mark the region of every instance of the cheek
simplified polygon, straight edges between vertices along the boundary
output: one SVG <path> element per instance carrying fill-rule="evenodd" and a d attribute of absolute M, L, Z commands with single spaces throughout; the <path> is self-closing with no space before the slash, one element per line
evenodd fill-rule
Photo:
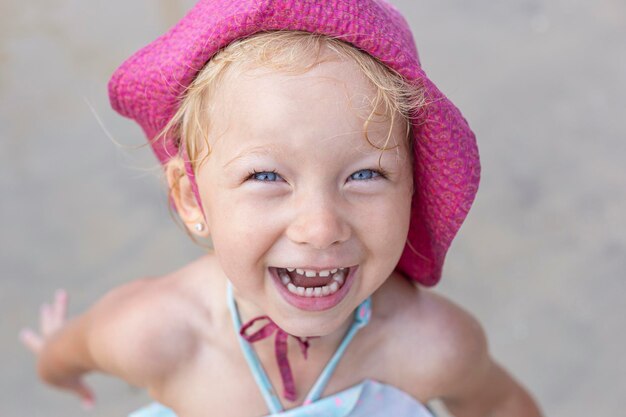
<path fill-rule="evenodd" d="M 269 208 L 248 200 L 234 198 L 229 201 L 226 201 L 219 205 L 215 218 L 215 226 L 225 238 L 236 239 L 247 244 L 254 245 L 270 238 L 278 223 L 277 213 Z"/>
<path fill-rule="evenodd" d="M 379 221 L 380 225 L 378 232 L 378 237 L 377 241 L 379 246 L 382 247 L 382 252 L 387 256 L 395 257 L 397 253 L 398 259 L 405 245 L 408 233 L 409 219 L 409 212 L 394 210 L 384 215 L 385 218 Z"/>
<path fill-rule="evenodd" d="M 367 214 L 367 217 L 361 220 L 362 228 L 360 229 L 366 231 L 370 245 L 381 257 L 387 258 L 394 267 L 404 248 L 409 229 L 411 208 L 411 199 L 406 192 L 400 192 L 373 207 Z"/>
<path fill-rule="evenodd" d="M 215 199 L 208 209 L 211 227 L 211 233 L 215 250 L 223 259 L 236 264 L 249 265 L 269 250 L 279 234 L 278 218 L 271 211 L 231 194 L 222 199 Z"/>

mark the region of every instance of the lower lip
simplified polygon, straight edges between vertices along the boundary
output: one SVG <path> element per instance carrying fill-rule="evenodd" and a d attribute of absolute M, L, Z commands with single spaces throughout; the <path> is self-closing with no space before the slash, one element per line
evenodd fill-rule
<path fill-rule="evenodd" d="M 281 281 L 275 268 L 270 269 L 270 274 L 279 292 L 288 303 L 299 309 L 309 311 L 321 311 L 329 309 L 339 304 L 348 293 L 353 282 L 355 273 L 359 266 L 350 267 L 349 275 L 346 278 L 344 284 L 335 293 L 321 297 L 306 297 L 291 293 Z"/>

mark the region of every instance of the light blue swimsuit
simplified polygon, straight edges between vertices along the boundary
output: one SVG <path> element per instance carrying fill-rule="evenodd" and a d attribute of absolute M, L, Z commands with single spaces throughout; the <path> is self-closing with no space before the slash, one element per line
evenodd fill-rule
<path fill-rule="evenodd" d="M 239 342 L 246 360 L 270 411 L 268 416 L 279 417 L 375 417 L 379 416 L 408 417 L 434 417 L 428 409 L 408 394 L 392 386 L 368 379 L 355 386 L 323 398 L 320 397 L 341 357 L 357 331 L 368 323 L 371 315 L 371 300 L 367 299 L 356 309 L 354 321 L 337 350 L 326 366 L 306 397 L 303 405 L 286 411 L 283 408 L 256 354 L 248 341 L 239 335 Z M 130 414 L 129 417 L 178 417 L 172 410 L 158 403 L 153 403 Z M 237 335 L 242 325 L 233 295 L 231 286 L 228 285 L 228 303 Z"/>

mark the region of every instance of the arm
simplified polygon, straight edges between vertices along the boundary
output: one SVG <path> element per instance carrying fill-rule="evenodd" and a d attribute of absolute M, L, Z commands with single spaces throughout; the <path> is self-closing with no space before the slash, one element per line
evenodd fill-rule
<path fill-rule="evenodd" d="M 538 407 L 527 391 L 518 384 L 506 371 L 489 358 L 482 375 L 469 375 L 464 387 L 458 386 L 457 391 L 442 399 L 444 403 L 454 416 L 461 417 L 487 416 L 492 417 L 541 417 L 541 413 Z M 473 377 L 477 377 L 470 385 L 469 382 Z"/>
<path fill-rule="evenodd" d="M 72 391 L 81 397 L 86 408 L 92 408 L 94 401 L 92 390 L 82 381 L 82 375 L 93 367 L 84 351 L 71 352 L 67 355 L 59 355 L 68 341 L 76 338 L 80 333 L 78 319 L 66 324 L 65 319 L 67 304 L 67 293 L 63 290 L 57 290 L 53 304 L 43 304 L 40 309 L 40 330 L 39 334 L 28 328 L 23 329 L 20 333 L 20 338 L 23 344 L 33 352 L 38 358 L 38 369 L 41 379 L 54 386 Z M 60 373 L 50 372 L 50 368 L 67 369 Z M 74 343 L 68 344 L 75 347 L 81 345 Z M 53 366 L 41 366 L 49 363 Z"/>
<path fill-rule="evenodd" d="M 93 357 L 87 346 L 85 334 L 89 324 L 87 314 L 72 319 L 46 340 L 39 354 L 38 363 L 38 372 L 41 379 L 52 385 L 63 387 L 67 381 L 76 380 L 90 371 L 98 369 Z"/>
<path fill-rule="evenodd" d="M 74 391 L 87 400 L 89 396 L 75 388 L 81 385 L 81 377 L 88 372 L 96 370 L 114 375 L 136 386 L 150 388 L 160 383 L 166 376 L 171 374 L 181 362 L 182 355 L 189 355 L 193 340 L 177 318 L 181 315 L 165 313 L 172 308 L 172 298 L 159 289 L 153 280 L 139 280 L 112 290 L 85 313 L 66 323 L 61 323 L 56 330 L 43 339 L 38 350 L 30 348 L 38 355 L 38 371 L 42 380 L 54 386 Z M 46 321 L 42 314 L 42 336 Z"/>
<path fill-rule="evenodd" d="M 427 290 L 421 289 L 407 310 L 409 315 L 403 322 L 410 323 L 412 317 L 420 317 L 420 321 L 412 320 L 416 326 L 407 341 L 409 348 L 421 343 L 423 353 L 415 358 L 414 369 L 418 370 L 421 386 L 427 386 L 427 398 L 439 398 L 454 417 L 541 417 L 541 413 L 529 394 L 505 371 L 490 356 L 485 332 L 478 321 L 466 311 L 437 293 Z"/>
<path fill-rule="evenodd" d="M 490 357 L 486 336 L 481 326 L 471 315 L 450 303 L 446 319 L 447 324 L 451 329 L 447 337 L 448 354 L 442 372 L 444 376 L 446 389 L 440 396 L 446 406 L 455 417 L 542 417 L 538 407 L 527 391 L 519 384 L 499 365 Z"/>

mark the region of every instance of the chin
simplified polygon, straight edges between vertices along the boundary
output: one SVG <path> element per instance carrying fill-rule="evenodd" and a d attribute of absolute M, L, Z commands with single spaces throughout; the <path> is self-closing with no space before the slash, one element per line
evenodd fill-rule
<path fill-rule="evenodd" d="M 339 330 L 346 321 L 351 318 L 351 314 L 347 315 L 339 313 L 333 314 L 330 318 L 328 314 L 316 314 L 313 318 L 311 313 L 307 313 L 295 315 L 287 313 L 284 319 L 275 320 L 275 323 L 286 332 L 294 336 L 303 337 L 322 337 L 327 336 Z"/>

